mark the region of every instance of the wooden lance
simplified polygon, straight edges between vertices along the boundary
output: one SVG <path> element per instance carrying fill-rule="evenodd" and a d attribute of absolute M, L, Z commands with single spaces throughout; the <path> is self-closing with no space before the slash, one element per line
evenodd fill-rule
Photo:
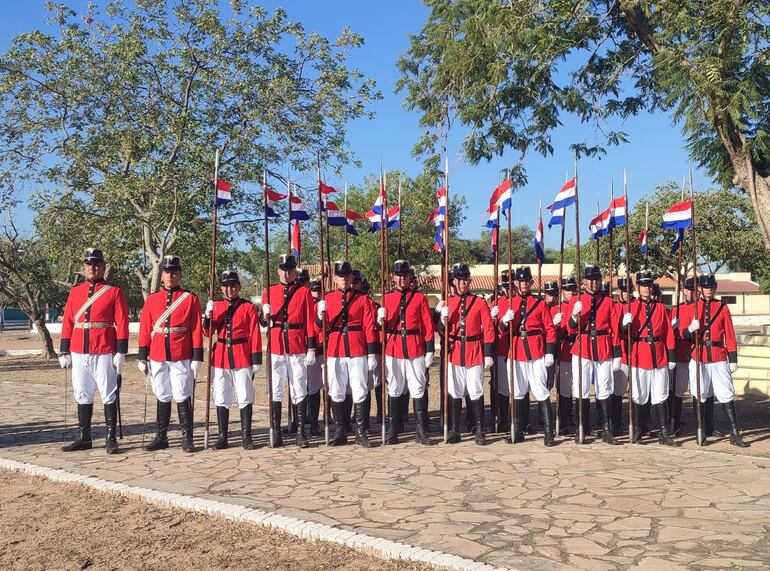
<path fill-rule="evenodd" d="M 265 365 L 265 374 L 268 396 L 269 430 L 269 447 L 273 448 L 276 427 L 274 425 L 272 371 L 271 316 L 265 316 L 265 326 L 267 327 Z M 267 184 L 266 171 L 263 169 L 264 212 L 264 241 L 265 263 L 264 269 L 266 298 L 269 303 L 269 293 L 271 285 L 270 260 L 269 231 L 269 217 L 267 216 L 268 202 L 268 188 Z M 280 431 L 280 426 L 276 428 Z"/>
<path fill-rule="evenodd" d="M 696 384 L 696 400 L 697 443 L 701 446 L 705 445 L 705 437 L 703 423 L 703 415 L 701 397 L 700 336 L 700 332 L 696 331 L 694 335 Z M 692 214 L 692 224 L 691 228 L 692 238 L 693 291 L 694 297 L 694 318 L 699 319 L 700 315 L 698 306 L 699 298 L 698 286 L 697 257 L 696 218 L 696 212 L 692 177 L 692 173 L 690 170 L 690 194 Z"/>
<path fill-rule="evenodd" d="M 582 348 L 582 311 L 577 314 L 577 331 L 576 342 L 578 346 L 578 366 L 577 377 L 578 397 L 577 401 L 578 407 L 578 427 L 576 433 L 576 441 L 582 445 L 585 439 L 583 417 L 583 391 Z M 580 234 L 578 178 L 577 163 L 577 152 L 574 161 L 575 203 L 575 217 L 576 265 L 575 269 L 576 281 L 580 281 L 581 268 L 580 259 Z M 581 292 L 579 286 L 577 294 L 579 301 Z"/>
<path fill-rule="evenodd" d="M 215 150 L 215 162 L 213 192 L 212 229 L 210 269 L 209 274 L 210 283 L 209 286 L 209 299 L 214 301 L 216 277 L 217 231 L 217 189 L 218 185 L 219 149 Z M 208 448 L 210 416 L 210 409 L 211 389 L 213 369 L 213 357 L 212 353 L 214 330 L 213 318 L 212 319 L 207 343 L 208 355 L 205 422 L 204 429 L 204 451 Z M 195 392 L 193 389 L 193 396 Z"/>
<path fill-rule="evenodd" d="M 326 322 L 325 316 L 321 321 L 321 337 L 320 344 L 322 348 L 321 370 L 322 374 L 322 393 L 325 445 L 329 447 L 330 441 L 328 399 L 327 356 L 328 344 Z M 321 189 L 320 158 L 320 153 L 318 156 L 317 171 L 318 205 L 319 205 L 318 220 L 319 244 L 319 258 L 321 274 L 320 284 L 321 288 L 320 293 L 320 300 L 325 300 L 326 282 L 326 269 L 324 261 L 324 215 L 320 208 L 322 196 Z"/>
<path fill-rule="evenodd" d="M 631 351 L 632 347 L 631 340 L 631 327 L 627 327 L 627 333 L 625 341 L 626 345 L 626 354 L 628 358 L 629 371 L 628 376 L 628 386 L 629 428 L 629 441 L 633 444 L 633 428 L 634 424 L 633 411 L 633 369 L 631 366 Z M 629 225 L 630 227 L 630 206 L 628 202 L 627 183 L 627 175 L 624 168 L 623 181 L 623 189 L 626 208 L 625 239 L 625 269 L 627 289 L 631 283 Z M 626 312 L 630 314 L 631 292 L 627 291 Z"/>

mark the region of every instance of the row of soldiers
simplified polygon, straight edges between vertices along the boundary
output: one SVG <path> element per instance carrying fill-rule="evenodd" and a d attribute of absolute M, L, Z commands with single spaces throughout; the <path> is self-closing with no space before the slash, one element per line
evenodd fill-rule
<path fill-rule="evenodd" d="M 367 447 L 372 391 L 381 396 L 381 371 L 385 370 L 389 421 L 385 444 L 397 444 L 410 396 L 415 410 L 415 441 L 428 445 L 428 371 L 434 360 L 436 332 L 447 343 L 448 443 L 459 443 L 462 400 L 467 399 L 475 442 L 484 445 L 484 370 L 494 367 L 492 395 L 504 426 L 513 391 L 516 423 L 508 440 L 515 443 L 525 438 L 529 392 L 537 399 L 547 447 L 555 443 L 550 392 L 557 378 L 558 407 L 563 426 L 570 425 L 573 395 L 582 394 L 584 432 L 589 433 L 589 397 L 592 384 L 602 421 L 602 440 L 611 444 L 620 432 L 622 397 L 631 378 L 635 426 L 633 441 L 641 439 L 649 403 L 656 410 L 660 443 L 672 445 L 668 401 L 672 393 L 675 431 L 681 420 L 682 399 L 689 378 L 690 392 L 695 395 L 694 338 L 699 341 L 701 391 L 708 433 L 714 397 L 726 408 L 732 444 L 745 447 L 736 424 L 731 374 L 737 367 L 735 337 L 728 307 L 714 298 L 717 284 L 713 276 L 701 276 L 698 285 L 700 299 L 696 315 L 692 279 L 686 284 L 689 300 L 670 311 L 654 295 L 654 277 L 646 272 L 637 273 L 638 298 L 626 305 L 634 285 L 618 280 L 619 300 L 604 294 L 599 267 L 585 268 L 581 294 L 573 277 L 544 285 L 544 298 L 534 294 L 530 268 L 520 267 L 511 275 L 503 272 L 499 299 L 493 304 L 471 292 L 472 278 L 468 264 L 456 264 L 451 270 L 453 294 L 431 311 L 426 296 L 418 290 L 413 268 L 403 259 L 392 266 L 394 290 L 385 293 L 380 306 L 369 295 L 369 285 L 345 260 L 334 263 L 334 289 L 321 298 L 321 284 L 298 272 L 296 258 L 286 254 L 278 262 L 279 282 L 263 291 L 261 309 L 240 297 L 241 285 L 236 271 L 223 272 L 220 283 L 223 299 L 202 304 L 197 296 L 181 287 L 182 271 L 180 258 L 166 255 L 161 262 L 161 289 L 147 298 L 140 319 L 138 369 L 150 378 L 157 405 L 157 434 L 146 448 L 151 451 L 167 448 L 172 399 L 177 403 L 183 450 L 193 453 L 193 393 L 203 360 L 203 336 L 216 336 L 211 356 L 212 392 L 219 430 L 214 449 L 228 448 L 229 409 L 234 398 L 239 407 L 244 449 L 252 448 L 254 378 L 263 365 L 261 326 L 269 330 L 266 365 L 270 367 L 273 424 L 272 446 L 281 446 L 281 403 L 289 397 L 295 414 L 297 446 L 308 446 L 305 424 L 309 417 L 311 435 L 320 434 L 318 420 L 323 382 L 321 364 L 325 352 L 329 403 L 334 423 L 333 445 L 343 445 L 352 430 L 357 444 Z M 119 287 L 104 280 L 106 263 L 100 249 L 88 249 L 84 259 L 85 282 L 72 288 L 64 311 L 60 355 L 61 367 L 72 367 L 72 384 L 78 407 L 79 438 L 64 447 L 65 451 L 90 449 L 94 393 L 98 388 L 104 404 L 108 454 L 119 451 L 116 436 L 118 381 L 128 348 L 128 313 L 126 299 Z M 380 360 L 383 329 L 385 363 Z"/>

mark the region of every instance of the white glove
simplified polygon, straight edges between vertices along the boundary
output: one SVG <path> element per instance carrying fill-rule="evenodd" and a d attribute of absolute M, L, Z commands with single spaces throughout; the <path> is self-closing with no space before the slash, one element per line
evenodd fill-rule
<path fill-rule="evenodd" d="M 262 366 L 258 364 L 254 364 L 253 366 L 252 364 L 252 371 L 254 376 L 256 376 L 259 372 L 260 371 Z"/>
<path fill-rule="evenodd" d="M 271 307 L 269 303 L 266 303 L 262 305 L 262 311 L 264 316 L 270 316 L 271 314 Z"/>
<path fill-rule="evenodd" d="M 574 305 L 573 307 L 572 314 L 574 316 L 576 316 L 582 312 L 582 303 L 581 301 L 577 301 Z"/>
<path fill-rule="evenodd" d="M 675 317 L 671 319 L 671 325 L 673 329 L 678 329 L 679 327 L 679 319 Z"/>
<path fill-rule="evenodd" d="M 311 366 L 315 364 L 316 362 L 316 354 L 315 350 L 312 350 L 312 349 L 307 351 L 305 358 L 305 362 L 306 366 Z"/>
<path fill-rule="evenodd" d="M 668 369 L 671 370 L 675 370 L 676 368 L 676 362 L 668 362 Z"/>
<path fill-rule="evenodd" d="M 488 369 L 492 367 L 493 363 L 493 358 L 491 357 L 485 357 L 484 360 L 484 369 Z"/>
<path fill-rule="evenodd" d="M 317 305 L 317 315 L 319 319 L 323 319 L 323 316 L 326 311 L 327 308 L 325 300 L 320 300 Z"/>
<path fill-rule="evenodd" d="M 148 364 L 148 362 L 143 360 L 139 360 L 138 362 L 137 360 L 137 365 L 138 369 L 142 375 L 146 375 L 147 374 L 149 369 Z"/>
<path fill-rule="evenodd" d="M 214 308 L 214 301 L 210 300 L 208 300 L 206 304 L 205 311 L 204 313 L 206 318 L 211 318 Z"/>
<path fill-rule="evenodd" d="M 424 364 L 425 368 L 429 368 L 432 365 L 434 357 L 434 353 L 432 352 L 427 352 L 424 357 Z"/>
<path fill-rule="evenodd" d="M 555 360 L 553 355 L 549 353 L 546 353 L 544 359 L 544 363 L 546 367 L 550 367 L 554 365 Z"/>
<path fill-rule="evenodd" d="M 693 333 L 700 329 L 700 324 L 698 319 L 694 319 L 689 325 L 688 328 L 688 332 Z"/>
<path fill-rule="evenodd" d="M 629 325 L 633 320 L 632 314 L 628 312 L 624 314 L 622 321 L 622 326 L 625 327 Z"/>
<path fill-rule="evenodd" d="M 445 307 L 445 303 L 443 300 L 439 300 L 435 308 L 438 313 L 441 313 L 444 307 Z"/>
<path fill-rule="evenodd" d="M 367 365 L 368 371 L 372 372 L 373 371 L 377 368 L 377 360 L 375 356 L 376 355 L 369 354 L 367 360 Z"/>
<path fill-rule="evenodd" d="M 615 373 L 616 372 L 621 370 L 621 357 L 617 357 L 612 359 L 612 369 Z"/>
<path fill-rule="evenodd" d="M 514 311 L 512 309 L 508 309 L 502 318 L 502 322 L 505 326 L 506 325 L 512 321 L 514 319 L 515 315 Z"/>
<path fill-rule="evenodd" d="M 558 326 L 561 324 L 563 315 L 560 311 L 559 313 L 555 314 L 553 318 L 552 322 L 554 326 Z"/>
<path fill-rule="evenodd" d="M 499 313 L 499 307 L 497 306 L 493 306 L 490 311 L 491 316 L 494 320 L 495 319 L 498 317 Z"/>
<path fill-rule="evenodd" d="M 61 354 L 58 358 L 60 365 L 61 368 L 67 368 L 71 366 L 71 354 L 67 353 L 68 354 Z"/>
<path fill-rule="evenodd" d="M 441 309 L 441 321 L 445 323 L 446 323 L 447 320 L 449 315 L 449 308 L 445 306 L 444 305 Z"/>
<path fill-rule="evenodd" d="M 381 307 L 377 309 L 377 322 L 380 327 L 387 317 L 387 312 L 386 308 L 382 307 Z"/>
<path fill-rule="evenodd" d="M 203 362 L 199 361 L 192 361 L 191 364 L 191 368 L 194 378 L 197 379 L 198 377 L 198 372 Z"/>
<path fill-rule="evenodd" d="M 735 373 L 738 369 L 738 364 L 736 363 L 729 363 L 729 368 L 731 373 Z"/>
<path fill-rule="evenodd" d="M 121 353 L 116 353 L 113 357 L 113 364 L 115 369 L 118 374 L 121 374 L 125 361 L 125 354 Z"/>

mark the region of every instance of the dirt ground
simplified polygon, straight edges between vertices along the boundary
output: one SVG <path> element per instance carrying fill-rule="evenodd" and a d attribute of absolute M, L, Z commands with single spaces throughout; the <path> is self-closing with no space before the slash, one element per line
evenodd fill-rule
<path fill-rule="evenodd" d="M 55 483 L 42 479 L 4 471 L 0 473 L 0 568 L 7 570 L 90 569 L 299 569 L 313 570 L 334 569 L 378 570 L 383 569 L 427 569 L 410 562 L 385 561 L 336 545 L 298 539 L 278 531 L 172 509 L 161 509 L 141 501 L 101 493 L 82 486 Z"/>

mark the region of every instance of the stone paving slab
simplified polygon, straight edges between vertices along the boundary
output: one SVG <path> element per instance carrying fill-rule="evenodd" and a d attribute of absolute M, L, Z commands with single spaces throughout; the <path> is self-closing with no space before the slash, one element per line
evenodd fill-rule
<path fill-rule="evenodd" d="M 107 457 L 102 446 L 101 414 L 95 410 L 97 448 L 87 452 L 62 454 L 61 394 L 51 386 L 0 382 L 0 456 L 124 484 L 253 508 L 366 535 L 468 558 L 490 565 L 526 569 L 568 569 L 766 567 L 770 565 L 770 459 L 697 450 L 667 449 L 654 445 L 636 446 L 576 445 L 569 441 L 547 450 L 539 439 L 511 447 L 498 440 L 483 448 L 466 441 L 458 445 L 424 447 L 411 443 L 367 450 L 352 446 L 328 449 L 321 444 L 302 451 L 292 446 L 276 450 L 265 448 L 265 430 L 258 431 L 258 450 L 232 449 L 185 454 L 178 447 L 178 433 L 172 428 L 172 449 L 153 454 L 140 450 L 142 397 L 123 395 L 124 454 Z M 256 423 L 264 422 L 264 411 L 255 412 Z"/>

